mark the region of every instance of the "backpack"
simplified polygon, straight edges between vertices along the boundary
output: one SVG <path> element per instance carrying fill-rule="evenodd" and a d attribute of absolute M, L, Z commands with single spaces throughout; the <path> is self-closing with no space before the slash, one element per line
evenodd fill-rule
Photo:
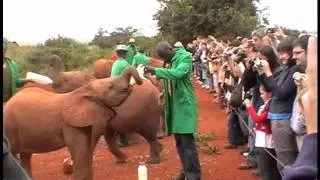
<path fill-rule="evenodd" d="M 232 90 L 230 100 L 230 106 L 234 107 L 235 108 L 240 107 L 242 105 L 243 89 L 243 84 L 241 80 L 240 84 L 239 82 L 236 87 Z"/>

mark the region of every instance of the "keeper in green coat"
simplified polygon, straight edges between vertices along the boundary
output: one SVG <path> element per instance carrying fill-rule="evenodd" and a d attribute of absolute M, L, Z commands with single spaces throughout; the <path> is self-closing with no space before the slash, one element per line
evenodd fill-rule
<path fill-rule="evenodd" d="M 17 89 L 18 88 L 22 86 L 27 81 L 20 78 L 21 67 L 13 60 L 10 59 L 5 56 L 7 48 L 5 43 L 3 43 L 3 104 L 7 101 L 16 93 Z M 31 180 L 26 171 L 20 165 L 12 154 L 10 148 L 10 143 L 5 134 L 3 130 L 3 179 L 12 179 L 27 180 Z"/>
<path fill-rule="evenodd" d="M 132 65 L 133 59 L 137 52 L 135 43 L 135 39 L 133 38 L 132 37 L 129 41 L 128 47 L 127 58 L 126 58 L 129 64 Z"/>
<path fill-rule="evenodd" d="M 149 64 L 150 58 L 148 57 L 144 54 L 144 50 L 142 49 L 140 49 L 136 55 L 135 55 L 133 59 L 132 66 L 137 67 L 139 67 L 137 66 L 141 64 L 145 65 Z"/>
<path fill-rule="evenodd" d="M 179 155 L 182 165 L 182 170 L 172 179 L 183 179 L 185 178 L 195 180 L 201 180 L 201 169 L 199 161 L 198 154 L 195 144 L 195 140 L 193 135 L 197 130 L 197 118 L 198 114 L 197 109 L 197 102 L 194 89 L 191 81 L 192 67 L 192 55 L 183 48 L 174 49 L 168 42 L 159 42 L 156 47 L 156 54 L 167 63 L 171 64 L 171 69 L 163 68 L 155 68 L 148 66 L 145 67 L 145 72 L 154 75 L 159 79 L 169 80 L 169 83 L 165 83 L 165 90 L 168 102 L 166 102 L 169 112 L 166 113 L 166 120 L 169 133 L 173 133 L 175 138 L 177 151 Z"/>
<path fill-rule="evenodd" d="M 122 72 L 123 72 L 126 67 L 130 66 L 130 65 L 126 59 L 128 50 L 128 47 L 125 45 L 121 44 L 116 47 L 116 51 L 118 58 L 113 64 L 111 70 L 111 77 L 114 76 L 120 76 Z"/>
<path fill-rule="evenodd" d="M 20 78 L 20 74 L 22 71 L 22 67 L 13 60 L 5 56 L 7 49 L 6 45 L 4 43 L 3 50 L 3 103 L 4 103 L 10 99 L 17 91 L 17 89 L 21 87 L 27 82 L 29 82 L 30 81 Z"/>
<path fill-rule="evenodd" d="M 116 47 L 116 53 L 118 58 L 113 64 L 111 70 L 111 77 L 118 76 L 120 76 L 125 69 L 131 65 L 127 62 L 126 57 L 127 59 L 128 48 L 126 45 L 120 44 Z M 119 133 L 117 139 L 117 144 L 121 147 L 125 147 L 131 145 L 129 144 L 134 144 L 133 140 L 129 141 L 129 139 L 128 134 L 125 134 Z"/>

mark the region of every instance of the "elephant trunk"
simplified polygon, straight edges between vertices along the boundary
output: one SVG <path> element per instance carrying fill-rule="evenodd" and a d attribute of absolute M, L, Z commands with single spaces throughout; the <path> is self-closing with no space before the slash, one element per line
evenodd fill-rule
<path fill-rule="evenodd" d="M 50 63 L 49 61 L 51 68 L 52 66 L 53 76 L 54 76 L 64 71 L 64 65 L 61 59 L 58 55 L 52 55 L 50 58 Z"/>
<path fill-rule="evenodd" d="M 129 85 L 131 77 L 132 76 L 136 82 L 136 84 L 140 85 L 144 82 L 143 81 L 139 75 L 139 74 L 135 67 L 131 66 L 127 67 L 123 72 L 122 71 L 121 78 L 124 79 Z"/>

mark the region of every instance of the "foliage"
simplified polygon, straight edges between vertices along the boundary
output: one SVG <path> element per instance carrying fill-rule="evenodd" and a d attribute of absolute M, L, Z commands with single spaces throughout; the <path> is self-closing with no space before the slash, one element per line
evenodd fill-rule
<path fill-rule="evenodd" d="M 158 0 L 161 5 L 161 9 L 154 15 L 154 19 L 158 21 L 159 30 L 163 35 L 165 37 L 174 41 L 181 41 L 185 43 L 199 36 L 203 36 L 212 35 L 218 38 L 223 35 L 227 35 L 235 37 L 238 36 L 248 36 L 253 29 L 260 23 L 257 13 L 257 9 L 254 4 L 255 0 L 181 0 Z"/>
<path fill-rule="evenodd" d="M 284 33 L 289 36 L 297 38 L 301 33 L 307 33 L 304 31 L 300 31 L 295 29 L 283 28 Z"/>
<path fill-rule="evenodd" d="M 138 29 L 135 29 L 130 26 L 123 28 L 119 27 L 110 33 L 102 28 L 99 28 L 97 33 L 94 37 L 92 41 L 91 40 L 90 45 L 94 45 L 98 46 L 103 49 L 108 48 L 114 48 L 117 43 L 127 44 L 130 38 L 140 34 L 138 31 Z"/>
<path fill-rule="evenodd" d="M 209 141 L 216 139 L 217 135 L 213 132 L 205 134 L 198 133 L 195 133 L 194 135 L 196 143 L 197 149 L 202 152 L 209 155 L 213 155 L 220 154 L 220 150 L 216 147 L 209 145 L 208 142 Z"/>
<path fill-rule="evenodd" d="M 216 134 L 213 132 L 205 134 L 198 133 L 195 133 L 194 135 L 196 143 L 197 142 L 205 142 L 216 139 Z"/>
<path fill-rule="evenodd" d="M 91 65 L 99 58 L 106 58 L 111 56 L 112 50 L 110 49 L 102 49 L 89 46 L 75 41 L 69 38 L 59 36 L 58 38 L 52 38 L 45 41 L 44 45 L 30 46 L 16 46 L 12 44 L 8 45 L 8 49 L 7 56 L 15 60 L 23 66 L 23 76 L 26 72 L 30 71 L 46 75 L 49 75 L 49 68 L 48 70 L 49 62 L 49 57 L 54 54 L 60 56 L 63 61 L 67 71 L 73 70 L 77 70 L 90 69 Z"/>

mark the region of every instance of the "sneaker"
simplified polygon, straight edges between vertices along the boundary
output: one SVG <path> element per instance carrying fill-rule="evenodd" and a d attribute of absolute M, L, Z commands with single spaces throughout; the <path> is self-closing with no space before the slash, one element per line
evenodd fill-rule
<path fill-rule="evenodd" d="M 242 154 L 246 153 L 250 151 L 250 148 L 248 147 L 246 147 L 242 149 L 241 148 L 240 155 L 244 155 Z"/>
<path fill-rule="evenodd" d="M 199 78 L 201 77 L 196 77 L 197 80 L 201 79 Z"/>
<path fill-rule="evenodd" d="M 247 162 L 241 163 L 238 167 L 238 169 L 243 170 L 254 169 L 258 168 L 256 167 L 258 166 L 248 161 L 245 161 Z"/>
<path fill-rule="evenodd" d="M 243 156 L 248 157 L 249 153 L 247 152 L 246 152 L 242 154 Z"/>
<path fill-rule="evenodd" d="M 226 149 L 237 149 L 237 146 L 233 144 L 228 144 L 223 147 Z"/>
<path fill-rule="evenodd" d="M 258 169 L 256 169 L 252 171 L 251 174 L 251 175 L 255 176 L 260 177 L 260 174 Z"/>
<path fill-rule="evenodd" d="M 206 86 L 206 84 L 204 84 L 200 87 L 205 88 Z"/>

